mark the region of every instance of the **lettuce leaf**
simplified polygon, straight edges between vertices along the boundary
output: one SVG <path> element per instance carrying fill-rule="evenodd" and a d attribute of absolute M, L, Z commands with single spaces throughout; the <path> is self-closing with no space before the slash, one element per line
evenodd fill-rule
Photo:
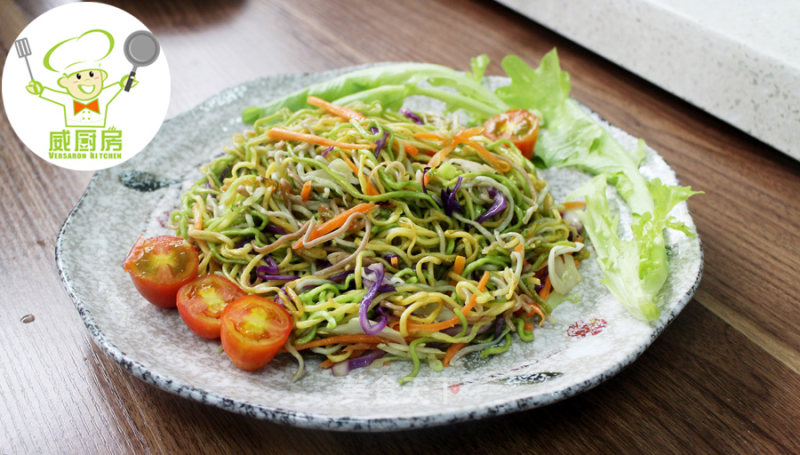
<path fill-rule="evenodd" d="M 483 76 L 487 67 L 490 62 L 489 58 L 485 53 L 480 55 L 472 58 L 470 62 L 472 72 L 467 74 L 467 76 L 472 78 L 474 81 L 479 83 L 482 82 Z"/>
<path fill-rule="evenodd" d="M 511 78 L 511 83 L 496 90 L 497 97 L 513 107 L 538 111 L 543 114 L 541 126 L 547 128 L 555 110 L 559 109 L 568 99 L 571 86 L 568 73 L 561 71 L 556 49 L 553 49 L 542 58 L 539 67 L 535 70 L 530 67 L 519 57 L 512 55 L 506 56 L 502 62 L 502 66 L 507 75 Z"/>
<path fill-rule="evenodd" d="M 488 61 L 488 57 L 481 56 L 473 59 L 473 74 L 465 74 L 441 65 L 418 63 L 409 63 L 382 65 L 344 74 L 325 82 L 313 85 L 272 101 L 263 107 L 247 107 L 243 112 L 242 121 L 251 125 L 259 118 L 273 113 L 282 108 L 287 108 L 293 111 L 308 107 L 306 100 L 308 96 L 316 96 L 334 103 L 343 105 L 356 101 L 368 102 L 379 101 L 384 107 L 395 110 L 401 108 L 406 98 L 416 95 L 427 96 L 444 102 L 448 112 L 463 110 L 472 118 L 473 122 L 480 122 L 500 112 L 506 111 L 509 107 L 491 91 L 480 83 Z"/>
<path fill-rule="evenodd" d="M 660 310 L 657 304 L 658 295 L 668 276 L 669 266 L 663 231 L 667 228 L 677 229 L 688 235 L 693 235 L 686 225 L 669 216 L 669 212 L 679 203 L 698 193 L 689 188 L 665 185 L 657 178 L 646 183 L 654 204 L 654 210 L 640 215 L 634 213 L 631 226 L 632 238 L 624 241 L 618 234 L 618 216 L 612 215 L 606 195 L 607 176 L 602 174 L 588 181 L 569 198 L 584 196 L 587 206 L 581 217 L 585 231 L 593 243 L 597 260 L 604 272 L 602 282 L 633 316 L 650 322 L 659 318 Z"/>
<path fill-rule="evenodd" d="M 585 184 L 577 193 L 586 197 L 587 207 L 581 218 L 586 231 L 594 246 L 599 264 L 604 272 L 603 283 L 631 314 L 642 320 L 653 321 L 659 318 L 658 295 L 668 276 L 669 267 L 663 230 L 670 228 L 692 235 L 687 227 L 668 215 L 674 206 L 695 194 L 690 188 L 664 185 L 658 178 L 648 182 L 638 170 L 645 156 L 644 142 L 640 140 L 634 149 L 626 150 L 600 125 L 596 122 L 569 96 L 570 84 L 568 75 L 560 69 L 557 53 L 554 49 L 543 57 L 539 67 L 534 70 L 517 57 L 509 56 L 504 59 L 503 66 L 512 83 L 495 91 L 501 100 L 514 107 L 535 110 L 542 114 L 542 128 L 535 150 L 536 158 L 549 167 L 575 167 L 598 176 Z M 631 209 L 633 219 L 631 227 L 633 239 L 623 241 L 618 235 L 618 218 L 612 215 L 606 196 L 607 183 L 612 184 Z"/>

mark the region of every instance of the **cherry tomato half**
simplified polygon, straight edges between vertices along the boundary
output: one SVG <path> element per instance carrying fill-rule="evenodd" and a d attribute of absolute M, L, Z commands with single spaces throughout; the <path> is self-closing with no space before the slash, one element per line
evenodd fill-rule
<path fill-rule="evenodd" d="M 220 318 L 227 305 L 245 294 L 233 281 L 221 276 L 213 274 L 199 277 L 182 286 L 177 293 L 177 308 L 181 317 L 189 328 L 199 336 L 212 339 L 220 337 Z"/>
<path fill-rule="evenodd" d="M 221 317 L 221 341 L 224 350 L 232 362 L 240 368 L 247 370 L 256 370 L 267 364 L 280 350 L 284 345 L 293 327 L 293 320 L 287 311 L 277 303 L 262 297 L 247 295 L 234 301 L 225 308 Z"/>
<path fill-rule="evenodd" d="M 124 270 L 129 273 L 135 286 L 142 296 L 154 305 L 164 308 L 174 308 L 176 304 L 176 295 L 181 286 L 196 278 L 199 262 L 199 258 L 197 253 L 191 245 L 182 238 L 171 236 L 159 236 L 145 239 L 141 235 L 132 248 L 124 263 Z"/>
<path fill-rule="evenodd" d="M 508 139 L 512 141 L 526 158 L 533 158 L 535 144 L 538 138 L 539 122 L 537 116 L 526 110 L 520 109 L 518 110 L 512 110 L 495 116 L 486 121 L 484 135 L 491 140 Z"/>

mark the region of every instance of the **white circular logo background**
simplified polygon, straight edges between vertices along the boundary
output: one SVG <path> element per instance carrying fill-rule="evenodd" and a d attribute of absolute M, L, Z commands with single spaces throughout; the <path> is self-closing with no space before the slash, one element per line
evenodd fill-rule
<path fill-rule="evenodd" d="M 168 108 L 170 93 L 170 77 L 166 58 L 162 50 L 151 64 L 137 68 L 130 92 L 124 90 L 126 79 L 134 66 L 126 57 L 125 40 L 135 32 L 148 31 L 144 24 L 127 12 L 112 6 L 96 3 L 74 3 L 54 8 L 36 18 L 21 33 L 8 53 L 2 74 L 2 94 L 7 117 L 18 136 L 35 154 L 55 165 L 74 170 L 96 170 L 110 167 L 128 160 L 145 147 L 160 128 Z M 152 51 L 154 47 L 145 37 L 145 47 L 139 46 L 137 58 L 142 61 L 141 51 Z M 93 90 L 82 81 L 97 86 Z"/>

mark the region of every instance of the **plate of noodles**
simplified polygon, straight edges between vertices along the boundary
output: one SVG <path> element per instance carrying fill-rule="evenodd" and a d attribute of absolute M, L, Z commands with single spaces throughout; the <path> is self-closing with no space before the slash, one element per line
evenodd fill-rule
<path fill-rule="evenodd" d="M 548 165 L 527 159 L 511 141 L 491 136 L 482 121 L 500 101 L 472 90 L 453 91 L 476 101 L 459 112 L 438 78 L 431 77 L 405 97 L 387 96 L 387 82 L 372 93 L 332 97 L 324 90 L 341 90 L 350 75 L 389 70 L 394 66 L 385 63 L 321 73 L 270 76 L 223 90 L 195 108 L 167 121 L 147 149 L 122 165 L 96 173 L 84 195 L 64 223 L 57 242 L 56 259 L 62 281 L 94 339 L 104 352 L 136 377 L 175 394 L 249 416 L 302 427 L 337 430 L 386 431 L 439 425 L 534 408 L 565 399 L 599 384 L 635 360 L 687 304 L 700 280 L 703 251 L 682 192 L 660 214 L 658 192 L 682 190 L 674 172 L 656 152 L 573 101 L 578 116 L 605 138 L 630 152 L 645 188 L 651 188 L 651 213 L 668 221 L 658 231 L 656 253 L 648 252 L 648 265 L 663 262 L 663 277 L 647 303 L 632 307 L 621 290 L 632 284 L 613 278 L 621 273 L 614 261 L 640 233 L 641 197 L 618 182 L 638 178 L 627 170 L 597 178 L 592 165 Z M 137 292 L 121 265 L 137 237 L 164 234 L 184 237 L 199 253 L 199 274 L 219 274 L 232 280 L 245 292 L 275 300 L 292 316 L 293 328 L 282 352 L 260 370 L 244 371 L 230 363 L 218 341 L 195 337 L 176 311 L 149 305 Z M 554 157 L 559 111 L 533 110 L 542 120 L 542 156 Z M 473 80 L 487 91 L 510 84 L 506 77 L 482 77 L 473 67 Z M 613 233 L 605 232 L 597 220 L 601 209 L 613 214 Z M 593 184 L 604 196 L 589 195 Z M 409 88 L 408 75 L 396 87 Z"/>

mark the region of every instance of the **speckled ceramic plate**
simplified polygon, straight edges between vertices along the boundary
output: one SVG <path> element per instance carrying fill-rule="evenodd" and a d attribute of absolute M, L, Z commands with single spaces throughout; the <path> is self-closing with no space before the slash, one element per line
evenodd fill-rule
<path fill-rule="evenodd" d="M 245 128 L 238 120 L 242 107 L 263 103 L 304 86 L 328 79 L 352 68 L 335 72 L 267 77 L 224 90 L 193 109 L 167 121 L 146 150 L 124 164 L 95 174 L 86 192 L 63 225 L 56 245 L 56 259 L 63 283 L 96 343 L 113 359 L 139 379 L 181 396 L 250 416 L 303 427 L 339 430 L 385 431 L 438 425 L 529 409 L 559 401 L 596 386 L 635 360 L 687 304 L 698 284 L 703 264 L 699 239 L 668 231 L 671 274 L 662 293 L 662 317 L 653 325 L 632 319 L 599 282 L 601 274 L 594 260 L 583 261 L 580 269 L 585 278 L 575 291 L 577 302 L 561 304 L 543 327 L 537 329 L 534 343 L 515 342 L 507 353 L 484 360 L 466 358 L 438 374 L 424 366 L 415 381 L 400 387 L 396 379 L 405 375 L 411 366 L 400 361 L 383 368 L 356 370 L 346 377 L 334 377 L 314 360 L 308 361 L 306 377 L 291 383 L 296 364 L 290 356 L 280 356 L 263 369 L 252 374 L 235 368 L 221 352 L 219 342 L 204 340 L 192 334 L 175 311 L 163 310 L 143 301 L 122 269 L 122 261 L 140 233 L 164 233 L 165 212 L 175 205 L 183 185 L 197 176 L 196 169 L 219 153 L 233 133 Z M 544 173 L 557 197 L 562 198 L 588 177 L 573 170 L 549 170 Z M 665 183 L 678 184 L 675 174 L 658 154 L 649 149 L 642 171 L 647 178 L 660 177 Z M 636 141 L 624 132 L 607 124 L 612 134 L 628 148 Z M 672 214 L 696 230 L 684 202 Z M 626 208 L 616 200 L 624 220 Z"/>

